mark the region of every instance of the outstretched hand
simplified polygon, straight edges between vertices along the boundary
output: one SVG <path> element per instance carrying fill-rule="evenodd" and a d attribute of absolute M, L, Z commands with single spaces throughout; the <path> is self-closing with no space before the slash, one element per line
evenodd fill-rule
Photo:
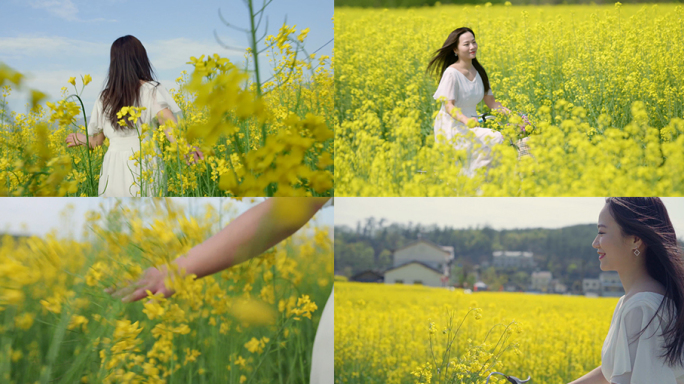
<path fill-rule="evenodd" d="M 78 146 L 86 144 L 80 141 L 77 133 L 71 133 L 66 137 L 65 142 L 67 143 L 67 147 L 71 147 Z"/>
<path fill-rule="evenodd" d="M 112 287 L 105 289 L 105 292 L 110 294 L 116 298 L 122 298 L 122 302 L 131 302 L 140 300 L 148 296 L 146 292 L 148 289 L 152 294 L 161 293 L 166 297 L 173 295 L 175 291 L 166 287 L 165 281 L 168 276 L 168 271 L 165 265 L 158 268 L 152 267 L 145 270 L 141 277 L 137 282 L 127 285 L 119 287 Z"/>

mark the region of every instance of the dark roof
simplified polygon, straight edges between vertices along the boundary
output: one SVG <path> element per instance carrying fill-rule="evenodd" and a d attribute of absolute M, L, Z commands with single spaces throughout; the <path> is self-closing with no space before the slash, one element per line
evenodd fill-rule
<path fill-rule="evenodd" d="M 385 274 L 389 271 L 400 268 L 406 266 L 410 264 L 418 264 L 423 266 L 424 267 L 443 275 L 443 271 L 441 271 L 430 266 L 425 263 L 418 261 L 413 260 L 395 267 L 390 268 L 384 271 Z"/>
<path fill-rule="evenodd" d="M 384 275 L 381 271 L 377 270 L 366 270 L 356 274 L 349 278 L 349 280 L 355 280 L 361 276 L 367 274 L 374 274 L 378 276 L 379 278 L 383 278 L 385 276 Z"/>

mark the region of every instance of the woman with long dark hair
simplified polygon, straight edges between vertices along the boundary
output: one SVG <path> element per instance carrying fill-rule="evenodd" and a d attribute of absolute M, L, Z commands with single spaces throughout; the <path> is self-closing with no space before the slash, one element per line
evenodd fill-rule
<path fill-rule="evenodd" d="M 466 136 L 471 132 L 475 136 L 471 139 L 464 137 L 456 138 L 456 149 L 467 149 L 469 153 L 469 161 L 464 166 L 464 172 L 469 175 L 473 175 L 476 169 L 490 164 L 492 160 L 491 155 L 491 146 L 502 143 L 504 138 L 501 133 L 485 128 L 477 127 L 469 128 L 468 124 L 471 120 L 478 124 L 476 106 L 482 99 L 490 109 L 507 113 L 511 112 L 495 100 L 486 72 L 476 58 L 477 46 L 474 33 L 470 28 L 462 27 L 451 32 L 441 48 L 437 50 L 427 67 L 427 71 L 441 78 L 438 88 L 434 95 L 434 99 L 444 101 L 436 118 L 434 128 L 436 142 L 441 134 L 448 142 L 459 135 Z M 479 151 L 473 146 L 480 146 Z"/>
<path fill-rule="evenodd" d="M 140 167 L 132 157 L 135 152 L 140 151 L 140 128 L 144 123 L 154 129 L 153 121 L 156 116 L 160 125 L 170 121 L 177 123 L 181 110 L 173 98 L 163 86 L 154 79 L 154 74 L 145 49 L 141 42 L 133 36 L 127 35 L 114 40 L 110 53 L 110 63 L 106 85 L 95 105 L 91 114 L 88 126 L 88 142 L 92 148 L 103 144 L 105 137 L 109 139 L 109 147 L 104 157 L 99 180 L 98 195 L 115 197 L 148 196 L 165 193 L 158 188 L 164 185 L 161 163 L 154 159 L 155 164 L 150 164 L 143 161 L 143 172 L 151 169 L 153 182 L 146 182 L 145 189 L 141 192 Z M 136 125 L 125 119 L 128 125 L 121 126 L 117 115 L 124 106 L 145 107 Z M 86 144 L 86 136 L 80 133 L 72 133 L 67 136 L 66 141 L 70 147 Z M 167 136 L 171 142 L 175 141 L 167 130 Z M 197 151 L 192 155 L 201 158 L 202 154 Z"/>
<path fill-rule="evenodd" d="M 659 198 L 606 198 L 606 204 L 599 215 L 598 234 L 593 243 L 598 252 L 601 271 L 617 271 L 626 294 L 619 300 L 613 315 L 610 328 L 602 349 L 602 365 L 571 384 L 639 383 L 684 384 L 684 264 L 682 251 L 679 247 L 674 229 L 664 205 Z"/>

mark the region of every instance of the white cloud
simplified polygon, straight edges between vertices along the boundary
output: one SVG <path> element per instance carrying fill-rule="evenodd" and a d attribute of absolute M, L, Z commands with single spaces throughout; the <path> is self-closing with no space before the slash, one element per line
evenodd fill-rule
<path fill-rule="evenodd" d="M 55 60 L 62 61 L 66 58 L 73 58 L 77 60 L 86 59 L 91 61 L 95 59 L 108 64 L 111 43 L 92 42 L 67 38 L 59 36 L 22 36 L 18 37 L 0 37 L 0 56 L 7 60 L 37 59 L 43 61 L 54 63 Z M 186 38 L 175 38 L 173 39 L 144 42 L 150 60 L 155 68 L 160 70 L 177 69 L 185 66 L 191 56 L 212 55 L 216 52 L 223 57 L 227 57 L 238 64 L 244 57 L 242 53 L 227 50 L 214 41 L 199 41 Z M 244 49 L 233 42 L 238 49 Z"/>
<path fill-rule="evenodd" d="M 108 60 L 111 43 L 99 43 L 73 39 L 57 36 L 22 36 L 18 37 L 0 37 L 0 56 L 8 60 L 17 60 L 29 58 L 35 58 L 45 60 L 49 60 L 56 57 L 62 58 L 66 57 L 101 56 Z"/>
<path fill-rule="evenodd" d="M 35 9 L 44 9 L 49 13 L 57 17 L 68 21 L 87 22 L 116 22 L 116 20 L 109 20 L 101 17 L 93 19 L 82 19 L 77 16 L 79 11 L 75 4 L 70 0 L 30 0 L 29 5 Z"/>
<path fill-rule="evenodd" d="M 203 54 L 207 56 L 212 55 L 216 53 L 223 57 L 227 57 L 234 62 L 238 62 L 243 58 L 243 54 L 232 51 L 228 51 L 216 42 L 202 42 L 193 40 L 186 38 L 174 38 L 176 39 L 154 41 L 146 45 L 147 50 L 150 60 L 155 68 L 160 69 L 174 69 L 185 66 L 191 56 L 199 57 Z M 236 48 L 245 49 L 242 47 L 238 47 L 236 43 Z"/>
<path fill-rule="evenodd" d="M 75 21 L 78 19 L 77 16 L 78 10 L 71 0 L 33 0 L 29 2 L 32 8 L 37 9 L 44 9 L 48 12 L 60 18 L 70 21 Z"/>

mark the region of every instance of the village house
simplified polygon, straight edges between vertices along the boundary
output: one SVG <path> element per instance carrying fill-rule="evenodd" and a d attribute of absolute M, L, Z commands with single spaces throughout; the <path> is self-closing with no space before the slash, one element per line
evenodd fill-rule
<path fill-rule="evenodd" d="M 454 258 L 454 251 L 452 246 L 441 246 L 429 241 L 420 239 L 415 242 L 406 245 L 393 251 L 393 267 L 385 271 L 384 276 L 384 282 L 388 284 L 420 284 L 428 286 L 442 287 L 447 285 L 450 273 L 450 265 Z"/>

